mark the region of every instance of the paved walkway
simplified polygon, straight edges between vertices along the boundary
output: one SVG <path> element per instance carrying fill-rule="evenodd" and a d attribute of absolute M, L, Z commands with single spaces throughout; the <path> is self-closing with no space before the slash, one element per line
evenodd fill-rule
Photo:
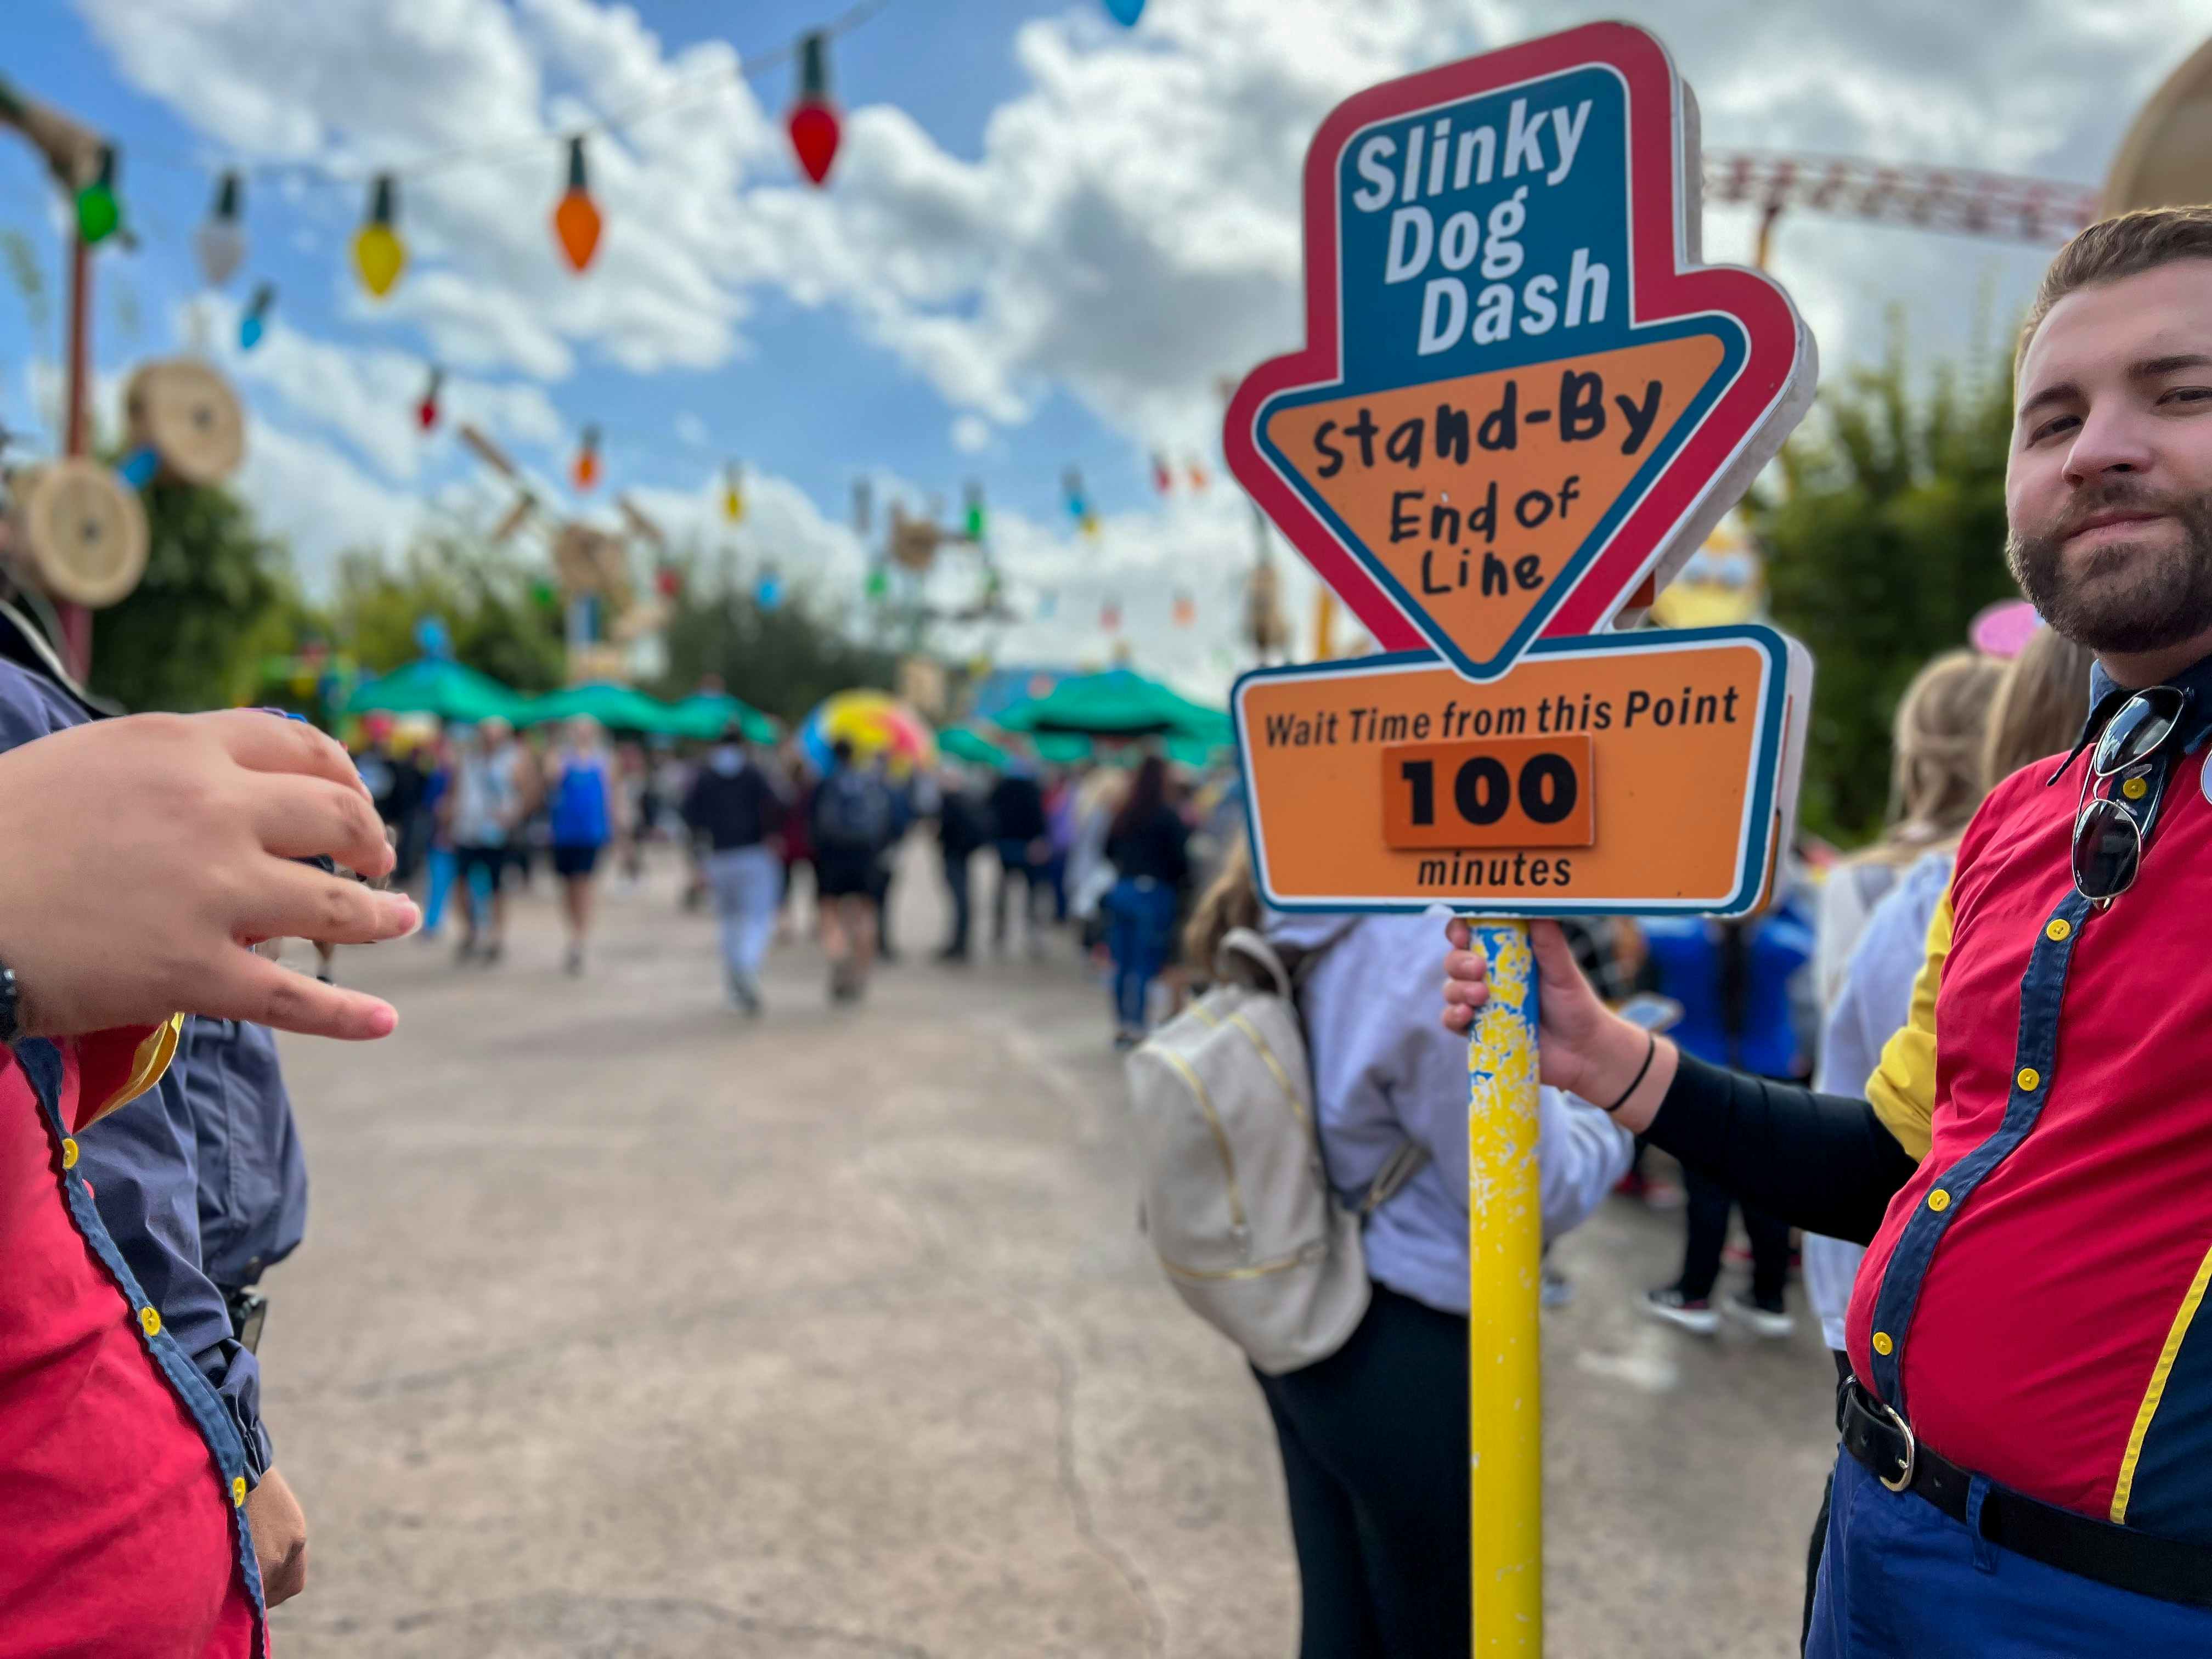
<path fill-rule="evenodd" d="M 927 848 L 914 848 L 898 916 L 908 954 L 856 1016 L 831 1013 L 811 946 L 780 948 L 767 975 L 770 1016 L 748 1024 L 722 1005 L 708 921 L 677 914 L 665 868 L 640 892 L 607 891 L 603 940 L 586 980 L 563 976 L 550 894 L 521 904 L 502 968 L 457 969 L 446 949 L 412 942 L 343 955 L 340 973 L 399 1002 L 402 1031 L 378 1048 L 288 1042 L 286 1058 L 315 1184 L 307 1243 L 269 1279 L 265 1404 L 284 1468 L 312 1520 L 312 1588 L 274 1620 L 282 1655 L 888 1659 L 1289 1659 L 1296 1645 L 1295 1576 L 1267 1416 L 1240 1359 L 1172 1300 L 1136 1232 L 1104 1000 L 1061 951 L 951 972 L 923 962 L 938 917 Z M 1774 1659 L 1795 1650 L 1803 1544 L 1828 1455 L 1826 1360 L 1813 1332 L 1780 1346 L 1698 1342 L 1638 1320 L 1628 1296 L 1671 1271 L 1679 1223 L 1618 1200 L 1555 1253 L 1577 1285 L 1574 1305 L 1547 1316 L 1552 1653 Z"/>

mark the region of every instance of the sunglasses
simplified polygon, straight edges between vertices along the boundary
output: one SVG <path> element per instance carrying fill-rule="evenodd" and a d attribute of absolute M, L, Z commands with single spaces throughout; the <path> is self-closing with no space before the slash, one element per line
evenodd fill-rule
<path fill-rule="evenodd" d="M 2157 763 L 2160 754 L 2176 738 L 2191 699 L 2181 687 L 2159 686 L 2133 695 L 2116 712 L 2098 738 L 2085 773 L 2072 842 L 2072 875 L 2076 891 L 2100 908 L 2108 906 L 2135 883 L 2145 850 L 2145 825 L 2155 821 L 2169 769 Z M 2091 793 L 2094 785 L 2113 780 L 2114 793 Z"/>

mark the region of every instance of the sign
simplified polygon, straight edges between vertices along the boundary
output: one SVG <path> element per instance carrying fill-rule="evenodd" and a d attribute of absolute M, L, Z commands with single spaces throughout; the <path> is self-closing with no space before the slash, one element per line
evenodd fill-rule
<path fill-rule="evenodd" d="M 1437 904 L 1486 915 L 1745 914 L 1759 907 L 1771 883 L 1777 848 L 1788 844 L 1802 760 L 1812 663 L 1803 648 L 1768 627 L 1747 625 L 1540 641 L 1505 679 L 1477 685 L 1426 652 L 1249 672 L 1232 694 L 1258 883 L 1268 904 L 1286 910 L 1422 910 Z"/>
<path fill-rule="evenodd" d="M 1431 647 L 1471 680 L 1497 680 L 1540 639 L 1597 633 L 1685 562 L 1809 406 L 1817 374 L 1814 343 L 1783 290 L 1760 272 L 1700 265 L 1696 103 L 1656 39 L 1630 25 L 1603 22 L 1412 76 L 1357 94 L 1328 117 L 1309 149 L 1304 175 L 1307 345 L 1253 371 L 1231 400 L 1224 436 L 1230 465 L 1240 481 L 1386 650 Z"/>

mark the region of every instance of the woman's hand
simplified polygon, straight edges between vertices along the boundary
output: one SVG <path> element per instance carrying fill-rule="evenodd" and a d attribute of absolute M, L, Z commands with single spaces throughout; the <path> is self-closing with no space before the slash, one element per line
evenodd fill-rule
<path fill-rule="evenodd" d="M 368 793 L 342 747 L 306 724 L 253 709 L 194 715 L 140 715 L 50 734 L 0 756 L 0 960 L 17 976 L 20 1022 L 26 1036 L 61 1036 L 162 1021 L 179 1012 L 253 1021 L 307 1034 L 361 1040 L 385 1036 L 396 1025 L 396 1012 L 380 1000 L 317 982 L 253 954 L 254 941 L 283 937 L 364 944 L 404 936 L 419 925 L 414 902 L 297 861 L 323 855 L 373 878 L 388 872 L 393 856 Z"/>
<path fill-rule="evenodd" d="M 1615 1109 L 1616 1120 L 1634 1131 L 1647 1127 L 1674 1076 L 1677 1057 L 1674 1044 L 1662 1038 L 1655 1045 L 1648 1032 L 1607 1008 L 1580 969 L 1558 923 L 1539 920 L 1531 925 L 1531 940 L 1538 971 L 1540 1071 L 1542 1081 L 1601 1106 L 1610 1106 L 1635 1082 L 1632 1097 Z M 1448 1030 L 1464 1034 L 1491 993 L 1486 957 L 1471 949 L 1472 927 L 1456 918 L 1449 924 L 1443 1019 Z"/>

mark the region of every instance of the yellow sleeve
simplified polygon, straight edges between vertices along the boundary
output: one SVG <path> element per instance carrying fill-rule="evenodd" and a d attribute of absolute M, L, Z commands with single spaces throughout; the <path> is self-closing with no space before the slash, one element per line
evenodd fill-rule
<path fill-rule="evenodd" d="M 1890 1037 L 1867 1087 L 1867 1097 L 1877 1116 L 1915 1160 L 1925 1158 L 1930 1148 L 1937 1049 L 1936 1009 L 1942 971 L 1951 944 L 1954 921 L 1952 896 L 1948 886 L 1929 922 L 1924 961 L 1915 981 L 1907 1024 Z"/>

